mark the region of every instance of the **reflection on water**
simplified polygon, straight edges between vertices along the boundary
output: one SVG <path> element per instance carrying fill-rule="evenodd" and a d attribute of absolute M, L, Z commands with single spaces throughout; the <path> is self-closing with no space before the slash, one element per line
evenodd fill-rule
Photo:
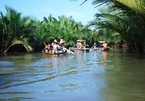
<path fill-rule="evenodd" d="M 84 52 L 78 51 L 74 55 L 56 56 L 50 56 L 39 53 L 6 56 L 4 57 L 0 57 L 0 100 L 10 100 L 43 101 L 75 101 L 73 100 L 80 101 L 144 101 L 145 99 L 144 94 L 145 96 L 145 78 L 144 80 L 145 74 L 145 56 L 141 55 L 120 53 L 118 52 L 99 52 L 101 51 Z"/>

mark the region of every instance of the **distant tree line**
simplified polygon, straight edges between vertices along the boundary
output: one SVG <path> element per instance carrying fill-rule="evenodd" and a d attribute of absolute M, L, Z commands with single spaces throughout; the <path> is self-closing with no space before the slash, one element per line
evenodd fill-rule
<path fill-rule="evenodd" d="M 1 37 L 0 44 L 0 53 L 5 53 L 9 50 L 11 46 L 14 46 L 20 44 L 24 45 L 26 47 L 27 51 L 41 51 L 44 46 L 44 42 L 50 42 L 54 39 L 60 40 L 62 37 L 65 41 L 65 46 L 68 47 L 75 45 L 76 41 L 79 39 L 85 40 L 89 47 L 95 42 L 101 41 L 105 41 L 111 45 L 120 46 L 125 43 L 127 44 L 129 50 L 136 52 L 144 52 L 145 47 L 145 7 L 145 2 L 134 2 L 135 6 L 137 6 L 137 9 L 124 2 L 120 2 L 125 0 L 94 0 L 93 4 L 97 5 L 97 9 L 98 8 L 100 12 L 95 15 L 95 19 L 88 24 L 89 25 L 84 25 L 79 22 L 77 22 L 71 17 L 68 18 L 64 16 L 60 16 L 57 18 L 55 18 L 51 15 L 47 16 L 49 17 L 44 17 L 42 21 L 41 21 L 37 19 L 32 19 L 32 18 L 28 16 L 24 17 L 21 16 L 23 15 L 12 8 L 8 7 L 6 7 L 6 15 L 2 12 L 0 12 L 0 39 Z"/>
<path fill-rule="evenodd" d="M 93 44 L 94 41 L 98 41 L 97 38 L 97 32 L 94 30 L 88 29 L 88 27 L 81 24 L 82 23 L 75 22 L 75 20 L 70 17 L 68 18 L 64 16 L 59 16 L 58 19 L 55 18 L 51 15 L 47 16 L 49 17 L 43 17 L 45 18 L 41 21 L 36 19 L 32 19 L 32 18 L 28 16 L 26 17 L 22 17 L 22 14 L 18 12 L 12 8 L 8 7 L 6 7 L 6 14 L 2 14 L 4 13 L 0 12 L 0 37 L 1 38 L 0 43 L 0 51 L 1 53 L 5 53 L 9 50 L 11 46 L 14 46 L 20 44 L 24 45 L 27 49 L 29 51 L 31 51 L 33 48 L 33 51 L 41 51 L 45 42 L 50 42 L 54 39 L 60 40 L 62 37 L 65 41 L 65 45 L 66 47 L 73 46 L 76 42 L 79 39 L 86 40 L 86 41 L 88 44 L 89 45 Z"/>

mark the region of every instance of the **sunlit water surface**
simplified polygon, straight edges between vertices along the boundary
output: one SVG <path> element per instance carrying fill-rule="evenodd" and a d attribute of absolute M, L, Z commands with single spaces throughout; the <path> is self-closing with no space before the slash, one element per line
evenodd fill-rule
<path fill-rule="evenodd" d="M 52 56 L 44 55 L 40 53 L 24 54 L 18 54 L 0 57 L 0 101 L 9 101 L 7 100 L 14 101 L 145 101 L 145 56 L 140 54 L 129 54 L 121 52 L 102 52 L 98 51 L 84 52 L 78 51 L 74 55 L 56 56 Z"/>

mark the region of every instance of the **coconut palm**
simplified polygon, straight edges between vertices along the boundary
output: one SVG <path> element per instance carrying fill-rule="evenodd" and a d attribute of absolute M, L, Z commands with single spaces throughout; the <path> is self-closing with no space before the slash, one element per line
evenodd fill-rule
<path fill-rule="evenodd" d="M 75 22 L 71 17 L 68 18 L 64 16 L 59 16 L 58 19 L 56 19 L 50 15 L 51 16 L 46 17 L 48 18 L 44 17 L 43 23 L 42 21 L 40 29 L 41 31 L 37 33 L 42 33 L 39 35 L 44 37 L 44 41 L 48 41 L 49 42 L 50 40 L 55 38 L 59 40 L 62 38 L 66 41 L 65 45 L 68 46 L 73 46 L 71 45 L 75 44 L 76 40 L 81 39 L 85 39 L 86 37 L 86 35 L 85 35 L 87 32 L 87 27 L 84 26 L 80 23 Z"/>
<path fill-rule="evenodd" d="M 96 18 L 95 21 L 91 21 L 92 25 L 96 25 L 98 29 L 99 28 L 107 28 L 120 34 L 121 38 L 121 40 L 123 40 L 127 41 L 128 44 L 130 49 L 132 50 L 139 51 L 144 51 L 145 33 L 144 35 L 145 29 L 144 30 L 145 24 L 145 15 L 144 17 L 145 9 L 144 11 L 145 4 L 143 0 L 138 0 L 140 1 L 134 0 L 133 1 L 127 0 L 95 0 L 93 3 L 98 5 L 103 4 L 102 6 L 104 7 L 104 3 L 108 5 L 110 7 L 110 11 L 107 13 L 102 12 L 98 14 L 96 14 Z M 112 12 L 117 12 L 114 14 L 112 14 Z M 132 3 L 126 3 L 130 1 Z"/>
<path fill-rule="evenodd" d="M 6 6 L 6 10 L 7 12 L 5 16 L 1 11 L 0 15 L 1 13 L 0 18 L 0 24 L 1 28 L 0 26 L 1 29 L 0 29 L 2 33 L 1 34 L 1 39 L 2 37 L 1 43 L 2 49 L 1 47 L 1 52 L 7 52 L 7 50 L 8 50 L 10 46 L 12 46 L 16 44 L 18 44 L 19 41 L 21 45 L 22 44 L 26 46 L 28 46 L 27 40 L 26 36 L 28 36 L 28 34 L 32 32 L 32 27 L 33 21 L 28 17 L 21 18 L 23 17 L 21 17 L 21 13 L 17 13 L 14 9 L 7 7 Z"/>

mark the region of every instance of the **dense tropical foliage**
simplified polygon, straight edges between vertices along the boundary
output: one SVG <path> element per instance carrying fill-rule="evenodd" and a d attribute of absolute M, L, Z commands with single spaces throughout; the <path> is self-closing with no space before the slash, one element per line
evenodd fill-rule
<path fill-rule="evenodd" d="M 95 16 L 95 19 L 88 24 L 87 26 L 83 25 L 79 22 L 75 22 L 75 20 L 71 17 L 68 18 L 64 16 L 60 16 L 57 18 L 55 18 L 51 15 L 44 17 L 42 21 L 41 21 L 37 19 L 33 19 L 30 17 L 22 17 L 22 14 L 9 7 L 6 7 L 6 14 L 3 14 L 3 12 L 0 12 L 0 51 L 2 53 L 6 53 L 11 47 L 16 45 L 18 44 L 22 44 L 27 50 L 28 51 L 32 51 L 32 49 L 35 51 L 40 51 L 44 46 L 44 42 L 50 42 L 55 39 L 60 40 L 62 37 L 65 41 L 65 46 L 68 47 L 73 46 L 78 39 L 82 39 L 87 41 L 88 47 L 92 45 L 95 41 L 96 42 L 103 40 L 111 44 L 116 45 L 114 46 L 120 45 L 120 46 L 125 43 L 127 44 L 129 49 L 133 51 L 135 51 L 144 52 L 145 46 L 145 1 L 143 0 L 94 0 L 93 3 L 99 11 Z M 88 0 L 84 0 L 84 1 L 81 5 L 87 1 Z"/>
<path fill-rule="evenodd" d="M 71 17 L 69 18 L 68 18 L 64 16 L 59 16 L 58 19 L 55 18 L 51 15 L 47 16 L 49 17 L 44 17 L 44 19 L 42 21 L 28 17 L 22 17 L 21 13 L 19 13 L 13 9 L 8 7 L 6 7 L 7 12 L 6 12 L 5 16 L 1 11 L 0 20 L 0 38 L 1 36 L 0 45 L 0 49 L 1 53 L 6 53 L 11 47 L 15 45 L 20 44 L 24 45 L 28 51 L 31 51 L 33 47 L 34 52 L 35 51 L 39 51 L 43 48 L 44 42 L 50 42 L 54 39 L 60 40 L 62 38 L 66 41 L 65 46 L 70 47 L 68 46 L 72 46 L 75 44 L 76 40 L 81 39 L 86 40 L 88 44 L 92 44 L 94 42 L 92 41 L 97 41 L 96 38 L 96 31 L 93 31 L 89 29 L 85 26 L 80 23 L 74 21 Z"/>
<path fill-rule="evenodd" d="M 144 51 L 145 41 L 145 2 L 144 0 L 94 0 L 93 4 L 98 6 L 96 7 L 100 9 L 99 11 L 101 11 L 94 16 L 96 17 L 94 21 L 90 22 L 90 26 L 94 26 L 98 31 L 98 29 L 104 31 L 109 30 L 111 35 L 110 35 L 111 37 L 109 38 L 114 38 L 117 40 L 112 42 L 127 43 L 130 50 L 135 51 L 142 52 Z M 105 31 L 103 37 L 105 37 L 106 36 Z M 105 40 L 109 42 L 110 40 L 109 41 L 106 37 Z"/>
<path fill-rule="evenodd" d="M 5 16 L 1 11 L 0 16 L 0 38 L 1 36 L 0 44 L 1 46 L 0 51 L 3 52 L 7 52 L 7 51 L 10 47 L 11 46 L 18 44 L 24 44 L 25 48 L 26 46 L 28 51 L 31 50 L 27 42 L 29 36 L 28 33 L 33 33 L 33 29 L 34 29 L 33 25 L 33 21 L 28 17 L 24 17 L 24 18 L 21 17 L 21 13 L 17 13 L 14 9 L 6 7 L 7 12 Z"/>

